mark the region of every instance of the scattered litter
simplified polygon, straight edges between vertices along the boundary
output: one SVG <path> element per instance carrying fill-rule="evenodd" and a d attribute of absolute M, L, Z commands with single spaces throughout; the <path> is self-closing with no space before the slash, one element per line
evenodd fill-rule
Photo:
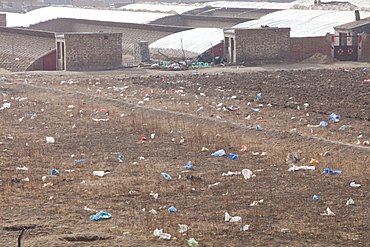
<path fill-rule="evenodd" d="M 346 130 L 347 126 L 346 125 L 342 125 L 339 129 L 340 130 Z"/>
<path fill-rule="evenodd" d="M 290 229 L 281 229 L 281 232 L 284 233 L 290 233 L 291 232 Z"/>
<path fill-rule="evenodd" d="M 110 172 L 106 171 L 93 171 L 93 175 L 97 176 L 102 177 L 108 174 L 112 174 Z"/>
<path fill-rule="evenodd" d="M 50 175 L 59 175 L 60 174 L 58 170 L 56 169 L 52 169 L 50 173 Z"/>
<path fill-rule="evenodd" d="M 160 239 L 164 239 L 169 240 L 171 239 L 171 235 L 167 233 L 163 233 L 163 229 L 155 229 L 153 233 L 155 237 L 156 236 L 160 238 Z"/>
<path fill-rule="evenodd" d="M 196 112 L 198 112 L 204 109 L 203 105 L 201 108 L 200 106 L 199 110 L 198 108 Z"/>
<path fill-rule="evenodd" d="M 350 184 L 351 187 L 357 187 L 355 188 L 361 187 L 361 184 L 356 184 L 355 181 L 352 181 Z"/>
<path fill-rule="evenodd" d="M 238 159 L 239 156 L 235 154 L 230 153 L 228 156 L 232 159 Z"/>
<path fill-rule="evenodd" d="M 216 183 L 208 185 L 208 188 L 210 188 L 218 185 L 222 183 L 220 182 L 216 182 Z"/>
<path fill-rule="evenodd" d="M 327 122 L 323 121 L 321 121 L 319 125 L 307 125 L 307 127 L 325 127 L 329 124 Z"/>
<path fill-rule="evenodd" d="M 289 153 L 286 158 L 286 164 L 290 164 L 300 162 L 304 162 L 305 160 L 305 158 L 302 159 L 300 158 L 299 157 L 296 153 Z"/>
<path fill-rule="evenodd" d="M 77 160 L 74 160 L 74 162 L 83 162 L 87 160 L 85 159 L 81 159 Z"/>
<path fill-rule="evenodd" d="M 323 172 L 321 173 L 326 174 L 330 174 L 328 173 L 333 174 L 338 174 L 344 172 L 342 171 L 332 171 L 331 169 L 325 168 Z"/>
<path fill-rule="evenodd" d="M 112 217 L 113 216 L 109 213 L 102 211 L 100 211 L 100 212 L 94 215 L 92 215 L 90 216 L 90 220 L 94 220 L 97 221 L 101 219 L 103 220 L 104 219 L 108 219 Z"/>
<path fill-rule="evenodd" d="M 156 199 L 157 199 L 159 195 L 157 194 L 159 193 L 155 193 L 151 192 L 150 191 L 149 196 L 153 196 L 155 200 Z"/>
<path fill-rule="evenodd" d="M 242 170 L 242 174 L 246 180 L 247 179 L 248 179 L 252 177 L 253 176 L 253 172 L 249 169 L 244 169 Z"/>
<path fill-rule="evenodd" d="M 146 141 L 147 140 L 146 137 L 142 137 L 141 140 L 142 141 Z"/>
<path fill-rule="evenodd" d="M 192 169 L 193 165 L 191 161 L 187 162 L 189 163 L 184 167 L 185 170 L 189 170 Z"/>
<path fill-rule="evenodd" d="M 125 156 L 121 154 L 119 156 L 118 154 L 117 160 L 118 158 L 119 162 L 123 162 L 124 157 Z"/>
<path fill-rule="evenodd" d="M 158 214 L 156 210 L 152 209 L 148 211 L 150 212 L 150 213 L 154 215 L 157 215 Z"/>
<path fill-rule="evenodd" d="M 354 205 L 355 203 L 353 199 L 349 199 L 346 203 L 347 207 L 349 205 Z"/>
<path fill-rule="evenodd" d="M 228 176 L 239 175 L 242 173 L 240 172 L 233 172 L 229 171 L 226 173 L 222 173 L 222 176 Z"/>
<path fill-rule="evenodd" d="M 240 151 L 243 152 L 247 151 L 247 147 L 244 145 L 242 146 Z"/>
<path fill-rule="evenodd" d="M 193 238 L 188 239 L 190 240 L 186 240 L 189 246 L 194 247 L 195 247 L 199 246 L 198 242 Z"/>
<path fill-rule="evenodd" d="M 294 165 L 288 169 L 288 171 L 292 171 L 305 170 L 315 170 L 315 166 L 298 166 Z"/>
<path fill-rule="evenodd" d="M 155 134 L 153 133 L 150 135 L 152 140 L 153 139 L 155 138 Z"/>
<path fill-rule="evenodd" d="M 179 233 L 183 233 L 187 231 L 188 230 L 188 226 L 184 224 L 178 224 L 178 225 L 180 228 Z"/>
<path fill-rule="evenodd" d="M 8 108 L 10 108 L 11 104 L 12 103 L 3 103 L 3 105 L 0 109 L 1 110 Z"/>
<path fill-rule="evenodd" d="M 320 156 L 330 156 L 330 152 L 327 151 L 323 153 L 319 153 Z"/>
<path fill-rule="evenodd" d="M 201 151 L 204 152 L 209 151 L 209 149 L 205 147 L 202 147 Z"/>
<path fill-rule="evenodd" d="M 105 122 L 109 121 L 108 117 L 107 119 L 97 119 L 93 118 L 94 121 L 101 122 L 99 121 Z"/>
<path fill-rule="evenodd" d="M 261 127 L 259 125 L 254 128 L 258 131 L 262 130 L 261 129 Z"/>
<path fill-rule="evenodd" d="M 170 180 L 172 179 L 170 175 L 166 173 L 161 173 L 161 174 L 165 179 Z"/>
<path fill-rule="evenodd" d="M 262 93 L 258 93 L 257 96 L 257 98 L 258 100 L 262 99 Z"/>
<path fill-rule="evenodd" d="M 16 170 L 22 170 L 26 171 L 29 170 L 27 167 L 23 166 L 24 167 L 17 167 Z"/>
<path fill-rule="evenodd" d="M 237 216 L 231 217 L 229 213 L 225 212 L 225 221 L 228 222 L 233 222 L 231 223 L 236 222 L 241 222 L 242 220 L 243 219 L 239 216 Z"/>
<path fill-rule="evenodd" d="M 221 149 L 222 150 L 219 150 L 211 154 L 213 156 L 225 156 L 226 154 L 225 150 Z"/>
<path fill-rule="evenodd" d="M 328 216 L 335 216 L 334 212 L 328 207 L 326 208 L 326 212 L 319 215 Z"/>
<path fill-rule="evenodd" d="M 319 164 L 319 161 L 316 159 L 310 159 L 312 160 L 308 163 L 313 164 Z"/>
<path fill-rule="evenodd" d="M 89 208 L 86 206 L 85 205 L 84 210 L 88 211 L 92 211 L 97 212 L 99 211 L 94 209 Z"/>
<path fill-rule="evenodd" d="M 46 137 L 46 143 L 55 143 L 55 139 L 52 137 Z"/>
<path fill-rule="evenodd" d="M 170 212 L 177 212 L 177 208 L 176 208 L 173 206 L 170 207 L 170 209 L 169 207 L 167 211 Z"/>
<path fill-rule="evenodd" d="M 257 206 L 257 205 L 262 203 L 265 201 L 262 199 L 258 201 L 254 201 L 249 205 L 252 206 Z"/>
<path fill-rule="evenodd" d="M 36 117 L 37 116 L 36 112 L 35 114 L 25 114 L 24 116 Z"/>
<path fill-rule="evenodd" d="M 241 228 L 240 229 L 241 231 L 245 231 L 249 230 L 250 225 L 245 225 Z"/>
<path fill-rule="evenodd" d="M 330 121 L 336 122 L 340 122 L 339 121 L 340 116 L 333 113 L 329 116 Z"/>
<path fill-rule="evenodd" d="M 315 199 L 315 201 L 319 199 L 320 198 L 316 195 L 315 194 L 312 198 L 314 201 Z"/>
<path fill-rule="evenodd" d="M 250 108 L 252 111 L 256 111 L 257 112 L 261 110 L 258 108 L 254 108 L 250 107 Z"/>

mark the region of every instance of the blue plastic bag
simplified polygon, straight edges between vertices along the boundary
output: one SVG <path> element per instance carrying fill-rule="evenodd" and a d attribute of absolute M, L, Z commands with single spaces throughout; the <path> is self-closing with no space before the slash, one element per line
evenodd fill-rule
<path fill-rule="evenodd" d="M 74 160 L 74 162 L 82 162 L 87 160 L 85 159 L 82 159 L 78 160 Z"/>
<path fill-rule="evenodd" d="M 225 150 L 221 149 L 222 150 L 219 150 L 211 154 L 213 156 L 225 156 L 226 154 Z"/>
<path fill-rule="evenodd" d="M 170 206 L 172 207 L 168 208 L 168 212 L 177 212 L 177 210 L 174 206 Z"/>
<path fill-rule="evenodd" d="M 50 173 L 50 175 L 59 175 L 60 174 L 58 170 L 56 169 L 52 169 Z"/>
<path fill-rule="evenodd" d="M 262 99 L 262 93 L 258 93 L 257 96 L 257 98 L 258 100 Z"/>
<path fill-rule="evenodd" d="M 256 111 L 257 112 L 261 110 L 258 108 L 254 108 L 250 107 L 250 108 L 252 111 Z"/>
<path fill-rule="evenodd" d="M 319 127 L 325 127 L 329 124 L 327 122 L 323 121 L 321 121 L 319 125 Z"/>
<path fill-rule="evenodd" d="M 121 161 L 124 159 L 124 155 L 120 154 L 119 156 L 118 154 L 118 160 Z"/>
<path fill-rule="evenodd" d="M 335 121 L 335 120 L 340 118 L 340 116 L 333 113 L 329 116 L 330 121 Z"/>
<path fill-rule="evenodd" d="M 260 132 L 261 128 L 260 126 L 256 126 L 255 128 L 258 132 L 259 130 Z"/>
<path fill-rule="evenodd" d="M 323 172 L 321 173 L 326 174 L 339 174 L 343 172 L 344 171 L 332 171 L 331 169 L 325 168 Z"/>
<path fill-rule="evenodd" d="M 228 156 L 232 159 L 238 159 L 239 156 L 235 154 L 230 153 Z"/>
<path fill-rule="evenodd" d="M 113 216 L 109 213 L 102 211 L 100 211 L 100 212 L 94 215 L 92 215 L 90 216 L 90 220 L 95 220 L 97 221 L 101 219 L 108 219 L 112 217 Z"/>
<path fill-rule="evenodd" d="M 189 161 L 187 165 L 183 167 L 185 168 L 184 169 L 188 170 L 192 169 L 193 165 L 190 161 Z"/>

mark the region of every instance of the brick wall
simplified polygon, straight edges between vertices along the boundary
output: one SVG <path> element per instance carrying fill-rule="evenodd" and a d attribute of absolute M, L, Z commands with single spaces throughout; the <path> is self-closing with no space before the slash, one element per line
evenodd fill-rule
<path fill-rule="evenodd" d="M 0 13 L 0 26 L 6 27 L 6 14 L 4 13 Z"/>
<path fill-rule="evenodd" d="M 290 42 L 290 28 L 261 28 L 259 29 L 235 29 L 235 43 L 236 59 L 236 63 L 239 64 L 245 63 L 253 61 L 272 60 L 283 60 L 289 58 Z"/>
<path fill-rule="evenodd" d="M 66 70 L 89 70 L 112 69 L 120 67 L 122 64 L 122 34 L 120 33 L 80 33 L 70 33 L 68 34 L 64 34 L 65 42 L 66 66 Z"/>
<path fill-rule="evenodd" d="M 359 61 L 364 62 L 370 62 L 370 36 L 363 39 L 362 38 L 361 55 L 361 59 L 360 57 Z"/>
<path fill-rule="evenodd" d="M 322 54 L 331 56 L 331 45 L 330 41 L 327 40 L 325 36 L 321 36 L 323 37 L 313 37 L 295 38 L 291 38 L 290 45 L 290 59 L 296 61 L 303 60 L 309 57 L 310 57 L 316 53 L 322 53 Z"/>

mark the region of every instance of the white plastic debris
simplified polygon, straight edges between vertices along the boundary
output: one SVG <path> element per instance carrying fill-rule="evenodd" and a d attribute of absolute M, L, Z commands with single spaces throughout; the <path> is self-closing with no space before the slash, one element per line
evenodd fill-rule
<path fill-rule="evenodd" d="M 326 208 L 326 212 L 319 215 L 328 216 L 335 216 L 334 212 L 328 207 Z"/>
<path fill-rule="evenodd" d="M 22 170 L 26 171 L 29 170 L 27 167 L 23 166 L 24 167 L 17 167 L 16 170 Z"/>
<path fill-rule="evenodd" d="M 28 177 L 21 180 L 22 181 L 30 181 L 30 179 Z"/>
<path fill-rule="evenodd" d="M 156 210 L 152 209 L 148 211 L 151 212 L 149 213 L 156 215 L 158 214 Z"/>
<path fill-rule="evenodd" d="M 222 183 L 220 182 L 216 182 L 216 183 L 208 185 L 208 188 L 210 188 L 218 185 Z"/>
<path fill-rule="evenodd" d="M 225 221 L 228 222 L 233 222 L 231 223 L 236 222 L 241 222 L 242 220 L 243 219 L 239 216 L 236 216 L 232 217 L 228 214 L 230 213 L 225 212 Z"/>
<path fill-rule="evenodd" d="M 249 230 L 250 225 L 245 225 L 241 228 L 240 229 L 241 231 L 245 231 Z"/>
<path fill-rule="evenodd" d="M 259 204 L 263 203 L 264 200 L 262 199 L 258 201 L 254 201 L 249 205 L 252 206 L 257 206 Z"/>
<path fill-rule="evenodd" d="M 157 199 L 159 195 L 157 194 L 159 193 L 155 193 L 151 192 L 149 194 L 151 197 L 152 195 L 154 199 Z"/>
<path fill-rule="evenodd" d="M 97 119 L 93 118 L 94 121 L 101 122 L 106 122 L 110 120 L 108 119 Z"/>
<path fill-rule="evenodd" d="M 245 179 L 249 179 L 253 176 L 253 172 L 249 169 L 244 169 L 243 168 L 242 173 Z"/>
<path fill-rule="evenodd" d="M 97 210 L 89 208 L 86 206 L 85 205 L 84 210 L 88 211 L 99 212 Z"/>
<path fill-rule="evenodd" d="M 154 139 L 155 138 L 155 134 L 153 134 L 155 133 L 151 134 L 151 139 Z"/>
<path fill-rule="evenodd" d="M 180 228 L 179 233 L 183 233 L 187 231 L 188 230 L 188 226 L 184 224 L 178 224 L 178 225 Z"/>
<path fill-rule="evenodd" d="M 52 137 L 46 137 L 46 143 L 55 143 L 55 139 Z"/>
<path fill-rule="evenodd" d="M 229 171 L 226 173 L 222 173 L 222 176 L 228 176 L 239 175 L 242 173 L 240 172 L 233 172 Z"/>
<path fill-rule="evenodd" d="M 12 103 L 3 103 L 3 105 L 0 109 L 1 110 L 8 108 L 10 108 L 11 104 Z"/>
<path fill-rule="evenodd" d="M 110 174 L 110 172 L 100 171 L 93 171 L 93 175 L 102 177 L 106 175 L 106 174 Z"/>
<path fill-rule="evenodd" d="M 292 171 L 305 170 L 315 170 L 315 166 L 298 166 L 294 165 L 288 169 L 288 171 Z"/>
<path fill-rule="evenodd" d="M 353 187 L 361 187 L 361 184 L 356 184 L 354 180 L 353 182 L 350 183 L 350 186 Z"/>
<path fill-rule="evenodd" d="M 163 229 L 155 229 L 153 233 L 155 237 L 156 236 L 160 238 L 160 239 L 164 239 L 169 240 L 171 239 L 171 235 L 167 233 L 163 233 Z"/>

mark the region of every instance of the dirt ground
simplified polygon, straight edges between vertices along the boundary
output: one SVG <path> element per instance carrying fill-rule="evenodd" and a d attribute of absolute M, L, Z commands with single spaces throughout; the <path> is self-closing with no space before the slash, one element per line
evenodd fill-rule
<path fill-rule="evenodd" d="M 0 76 L 1 95 L 0 110 L 1 119 L 0 158 L 1 215 L 0 246 L 17 246 L 17 240 L 22 228 L 26 228 L 21 240 L 23 246 L 189 246 L 186 240 L 194 238 L 200 246 L 368 246 L 370 241 L 370 167 L 370 105 L 370 75 L 367 64 L 357 64 L 353 67 L 340 64 L 322 65 L 301 64 L 288 66 L 273 65 L 253 68 L 231 67 L 216 67 L 183 71 L 139 69 L 84 73 L 5 73 Z M 98 221 L 90 220 L 90 216 L 100 211 L 111 213 L 112 218 Z M 287 171 L 292 165 L 316 167 L 312 170 Z M 295 153 L 300 161 L 289 165 L 286 159 L 289 153 Z M 153 235 L 155 228 L 171 235 L 169 240 Z M 240 216 L 242 221 L 234 222 L 224 221 L 226 212 L 233 216 Z M 246 180 L 240 173 L 244 169 L 252 170 L 254 176 Z M 343 171 L 339 174 L 322 174 L 325 168 Z M 223 148 L 227 156 L 217 157 L 210 154 Z M 106 171 L 103 177 L 94 176 L 92 171 Z M 187 231 L 180 232 L 179 224 L 187 225 Z M 59 175 L 49 176 L 52 169 L 58 169 Z M 46 143 L 46 137 L 53 137 L 56 143 Z M 184 168 L 190 160 L 194 166 L 188 170 Z M 328 207 L 336 215 L 324 215 Z M 332 113 L 338 116 L 336 121 L 329 121 Z M 172 178 L 168 181 L 161 173 L 168 173 Z M 324 127 L 317 127 L 323 120 L 329 124 Z M 229 154 L 238 154 L 238 159 L 230 159 Z M 350 187 L 351 181 L 362 186 Z M 167 211 L 172 205 L 178 212 Z M 350 198 L 355 203 L 348 205 Z M 238 172 L 234 176 L 227 172 Z M 249 229 L 241 230 L 247 224 Z"/>

